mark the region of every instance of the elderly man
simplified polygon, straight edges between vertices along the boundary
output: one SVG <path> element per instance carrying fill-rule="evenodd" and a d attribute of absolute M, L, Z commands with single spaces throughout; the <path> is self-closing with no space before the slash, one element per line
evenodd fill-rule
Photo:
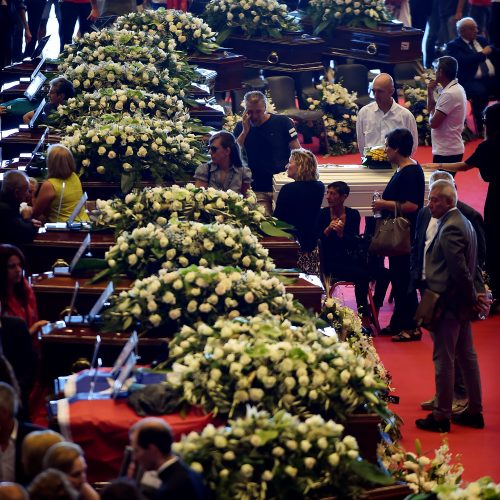
<path fill-rule="evenodd" d="M 466 106 L 467 102 L 464 88 L 456 81 L 458 64 L 455 58 L 449 56 L 445 56 L 438 59 L 438 63 L 436 71 L 436 78 L 428 84 L 427 106 L 429 111 L 429 123 L 431 127 L 433 162 L 442 163 L 450 163 L 459 162 L 463 159 L 464 147 L 462 136 L 466 115 Z M 439 84 L 440 88 L 436 101 L 435 94 Z"/>
<path fill-rule="evenodd" d="M 157 499 L 188 499 L 192 500 L 209 498 L 208 492 L 200 475 L 190 468 L 175 455 L 171 451 L 171 446 L 173 439 L 172 432 L 168 424 L 163 419 L 150 417 L 137 422 L 130 430 L 130 441 L 136 466 L 140 466 L 145 472 L 141 480 L 141 487 L 148 498 Z"/>
<path fill-rule="evenodd" d="M 454 186 L 446 180 L 439 180 L 432 184 L 428 206 L 432 217 L 437 220 L 436 234 L 429 242 L 423 253 L 423 263 L 425 274 L 425 281 L 422 286 L 439 295 L 439 314 L 431 333 L 434 341 L 433 358 L 435 369 L 436 396 L 433 411 L 424 419 L 417 419 L 416 426 L 423 430 L 438 432 L 450 432 L 450 419 L 457 424 L 480 429 L 484 427 L 480 376 L 477 356 L 474 349 L 471 328 L 471 319 L 477 315 L 478 311 L 487 307 L 488 302 L 485 296 L 485 290 L 477 260 L 477 241 L 473 227 L 457 208 L 457 194 Z M 458 415 L 452 415 L 453 394 L 455 375 L 455 359 L 457 359 L 462 370 L 469 401 L 468 408 Z"/>
<path fill-rule="evenodd" d="M 490 45 L 484 37 L 478 35 L 478 28 L 474 19 L 467 17 L 457 21 L 458 37 L 447 44 L 447 53 L 458 61 L 458 80 L 463 86 L 468 97 L 471 101 L 478 134 L 483 134 L 482 112 L 488 103 L 489 97 L 500 98 L 500 50 Z"/>
<path fill-rule="evenodd" d="M 58 106 L 64 103 L 70 98 L 74 97 L 75 93 L 73 85 L 70 81 L 63 77 L 58 77 L 50 81 L 50 87 L 48 95 L 48 101 L 44 108 L 43 112 L 40 116 L 40 120 L 44 120 L 52 113 L 57 110 Z M 35 110 L 27 112 L 23 117 L 24 123 L 29 123 L 35 112 Z"/>
<path fill-rule="evenodd" d="M 274 174 L 284 171 L 289 159 L 291 150 L 300 148 L 296 130 L 292 120 L 284 115 L 271 114 L 267 110 L 267 100 L 264 94 L 258 91 L 251 91 L 244 95 L 244 102 L 245 110 L 242 121 L 237 124 L 234 129 L 234 134 L 241 149 L 245 151 L 248 161 L 248 165 L 252 172 L 252 187 L 257 196 L 258 202 L 264 206 L 268 214 L 272 214 L 272 206 L 273 192 L 272 179 Z"/>
<path fill-rule="evenodd" d="M 16 419 L 19 404 L 18 397 L 13 388 L 8 384 L 0 381 L 0 481 L 5 481 L 23 483 L 25 478 L 23 468 L 21 464 L 21 446 L 25 436 L 34 431 L 41 430 L 41 427 L 26 423 L 20 422 Z"/>
<path fill-rule="evenodd" d="M 365 148 L 379 145 L 383 147 L 386 135 L 393 130 L 399 128 L 406 128 L 411 132 L 413 139 L 413 153 L 418 145 L 418 134 L 415 118 L 409 110 L 395 102 L 392 96 L 394 92 L 394 82 L 391 76 L 385 73 L 382 73 L 373 80 L 372 89 L 375 98 L 375 102 L 369 104 L 360 109 L 358 114 L 356 127 L 358 147 L 361 155 L 364 155 Z"/>
<path fill-rule="evenodd" d="M 41 222 L 35 219 L 31 219 L 31 208 L 29 207 L 20 213 L 20 203 L 27 201 L 30 188 L 29 180 L 27 176 L 24 172 L 12 170 L 4 174 L 0 196 L 0 243 L 8 243 L 16 245 L 31 243 L 41 226 Z"/>
<path fill-rule="evenodd" d="M 411 273 L 412 287 L 421 289 L 423 293 L 425 282 L 424 251 L 430 244 L 436 235 L 437 229 L 437 219 L 432 217 L 429 207 L 427 206 L 420 210 L 417 220 L 416 228 L 411 257 Z M 477 239 L 477 253 L 478 265 L 482 268 L 485 262 L 486 248 L 483 217 L 476 210 L 461 201 L 457 200 L 457 207 L 460 211 L 471 223 L 475 231 Z M 457 363 L 455 367 L 454 398 L 452 408 L 452 414 L 460 413 L 467 407 L 468 401 L 466 389 L 463 380 L 462 371 Z M 429 179 L 429 186 L 431 190 L 433 183 L 441 179 L 449 182 L 454 186 L 454 181 L 452 175 L 445 171 L 438 170 L 433 172 Z M 432 410 L 434 406 L 435 398 L 420 403 L 423 410 Z"/>

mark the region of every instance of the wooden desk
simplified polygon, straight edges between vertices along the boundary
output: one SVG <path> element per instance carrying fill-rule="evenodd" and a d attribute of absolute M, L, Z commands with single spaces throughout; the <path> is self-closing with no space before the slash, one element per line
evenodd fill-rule
<path fill-rule="evenodd" d="M 375 191 L 382 193 L 394 172 L 394 169 L 380 170 L 373 170 L 361 165 L 347 165 L 325 164 L 318 166 L 319 176 L 319 180 L 325 184 L 325 191 L 328 184 L 335 181 L 345 181 L 350 187 L 350 194 L 348 199 L 346 205 L 359 211 L 362 216 L 373 216 L 371 207 L 373 195 Z M 285 172 L 274 175 L 273 179 L 274 201 L 276 201 L 279 191 L 283 185 L 292 181 Z M 431 172 L 424 172 L 425 180 L 425 189 L 424 200 L 427 200 L 428 190 L 428 182 Z M 323 202 L 323 206 L 328 206 L 325 192 L 325 197 Z"/>
<path fill-rule="evenodd" d="M 88 278 L 80 278 L 61 276 L 50 276 L 37 279 L 32 285 L 37 301 L 40 318 L 52 321 L 58 320 L 61 312 L 69 305 L 76 280 L 81 284 L 76 301 L 76 308 L 79 314 L 87 314 L 106 286 L 106 281 L 91 285 L 87 284 Z M 306 307 L 318 312 L 321 307 L 321 300 L 323 289 L 301 275 L 294 283 L 286 286 L 286 291 L 293 294 L 296 299 Z M 115 286 L 115 290 L 119 292 L 130 288 L 133 280 L 124 277 Z"/>
<path fill-rule="evenodd" d="M 101 336 L 101 345 L 99 351 L 99 355 L 105 366 L 112 366 L 130 335 L 129 333 L 104 333 L 91 326 L 68 324 L 65 328 L 52 330 L 46 334 L 39 334 L 39 339 L 41 354 L 41 374 L 44 381 L 49 383 L 56 377 L 72 373 L 72 364 L 80 358 L 85 358 L 90 362 L 92 358 L 97 333 Z M 166 359 L 168 352 L 167 339 L 155 338 L 144 338 L 140 337 L 138 346 L 139 364 L 149 364 L 157 359 Z"/>

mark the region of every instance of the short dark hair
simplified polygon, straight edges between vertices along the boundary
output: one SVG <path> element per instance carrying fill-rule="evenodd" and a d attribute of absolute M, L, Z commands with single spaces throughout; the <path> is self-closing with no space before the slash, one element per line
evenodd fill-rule
<path fill-rule="evenodd" d="M 7 295 L 8 285 L 7 287 L 8 263 L 9 259 L 13 256 L 17 256 L 19 258 L 22 268 L 26 269 L 26 263 L 25 256 L 19 248 L 10 244 L 0 244 L 0 301 L 6 304 L 9 298 Z M 16 284 L 13 291 L 15 296 L 26 309 L 28 303 L 28 290 L 26 290 L 26 285 L 23 279 L 21 282 Z"/>
<path fill-rule="evenodd" d="M 398 151 L 401 156 L 405 157 L 409 157 L 412 152 L 414 143 L 412 134 L 408 129 L 404 128 L 397 128 L 390 132 L 386 135 L 387 145 L 391 148 Z"/>
<path fill-rule="evenodd" d="M 74 97 L 75 93 L 73 84 L 67 79 L 63 77 L 57 77 L 50 81 L 50 86 L 53 87 L 57 94 L 64 94 L 66 100 L 70 98 Z"/>
<path fill-rule="evenodd" d="M 1 191 L 12 196 L 16 190 L 21 188 L 26 185 L 26 181 L 29 185 L 29 178 L 24 172 L 16 170 L 8 170 L 4 175 L 2 184 Z"/>
<path fill-rule="evenodd" d="M 500 101 L 487 107 L 484 112 L 485 122 L 486 128 L 487 138 L 491 139 L 500 136 Z"/>
<path fill-rule="evenodd" d="M 348 196 L 350 193 L 350 188 L 348 184 L 343 181 L 335 181 L 328 184 L 327 189 L 331 188 L 336 190 L 340 195 L 344 196 Z"/>
<path fill-rule="evenodd" d="M 458 66 L 458 62 L 454 57 L 448 56 L 443 56 L 438 59 L 438 68 L 443 72 L 447 79 L 452 80 L 457 78 Z"/>
<path fill-rule="evenodd" d="M 139 427 L 137 430 L 137 443 L 142 449 L 147 449 L 150 444 L 155 445 L 163 455 L 169 455 L 171 451 L 171 447 L 173 439 L 171 431 L 167 426 L 151 425 L 145 425 Z"/>
<path fill-rule="evenodd" d="M 219 131 L 211 136 L 209 140 L 210 146 L 214 140 L 219 139 L 222 147 L 231 149 L 230 159 L 232 164 L 237 167 L 242 167 L 243 165 L 240 152 L 240 147 L 232 133 L 225 131 Z"/>

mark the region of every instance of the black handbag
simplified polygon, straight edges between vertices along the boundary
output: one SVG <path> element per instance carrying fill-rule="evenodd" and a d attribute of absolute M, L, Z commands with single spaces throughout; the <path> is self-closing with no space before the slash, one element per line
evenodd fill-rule
<path fill-rule="evenodd" d="M 394 218 L 379 219 L 376 224 L 375 234 L 372 238 L 369 250 L 371 254 L 386 257 L 398 256 L 410 254 L 411 248 L 410 225 L 409 220 L 401 216 L 400 203 L 396 201 L 395 208 Z"/>

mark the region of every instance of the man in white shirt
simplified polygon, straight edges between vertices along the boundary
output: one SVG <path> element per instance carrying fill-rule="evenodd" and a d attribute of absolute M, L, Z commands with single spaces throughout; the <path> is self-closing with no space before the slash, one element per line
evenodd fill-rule
<path fill-rule="evenodd" d="M 453 163 L 462 161 L 464 150 L 464 144 L 462 138 L 462 133 L 466 116 L 466 107 L 467 101 L 465 91 L 456 79 L 458 67 L 457 59 L 449 56 L 445 56 L 438 59 L 438 63 L 436 71 L 436 79 L 428 83 L 427 107 L 429 111 L 429 123 L 431 127 L 431 134 L 433 158 L 433 163 Z M 434 95 L 438 92 L 437 101 Z"/>
<path fill-rule="evenodd" d="M 379 145 L 383 146 L 385 142 L 385 138 L 388 133 L 397 128 L 405 128 L 409 130 L 413 137 L 413 153 L 418 145 L 418 137 L 417 126 L 415 118 L 409 110 L 395 102 L 392 96 L 394 92 L 394 82 L 391 76 L 385 73 L 382 73 L 374 79 L 372 86 L 375 102 L 369 104 L 360 109 L 358 114 L 356 127 L 358 147 L 361 155 L 364 155 L 365 148 Z"/>

